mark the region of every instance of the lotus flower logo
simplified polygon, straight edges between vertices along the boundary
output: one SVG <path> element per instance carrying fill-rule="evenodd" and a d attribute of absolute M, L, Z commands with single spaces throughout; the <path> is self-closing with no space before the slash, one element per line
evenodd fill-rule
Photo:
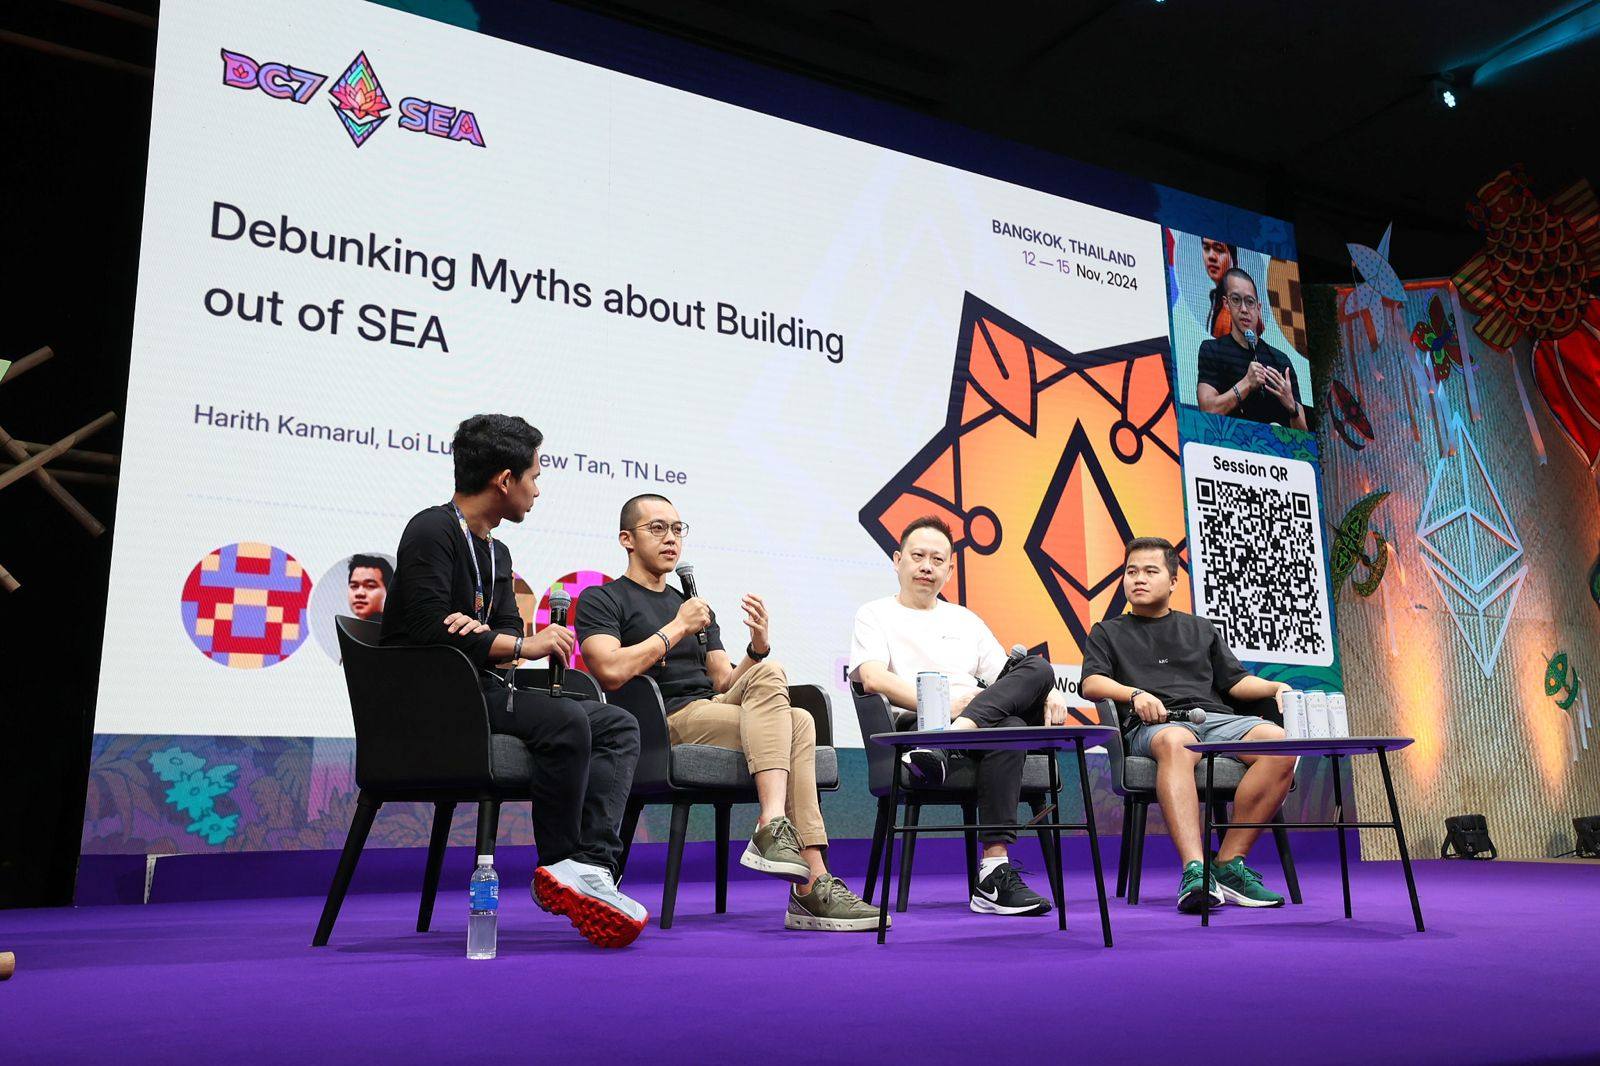
<path fill-rule="evenodd" d="M 329 94 L 333 99 L 332 105 L 355 145 L 359 148 L 386 120 L 390 104 L 363 50 L 352 62 L 329 90 Z"/>

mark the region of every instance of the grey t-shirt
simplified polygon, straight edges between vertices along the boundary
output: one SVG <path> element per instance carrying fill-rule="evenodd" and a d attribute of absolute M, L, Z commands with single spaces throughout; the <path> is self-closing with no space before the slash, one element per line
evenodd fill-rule
<path fill-rule="evenodd" d="M 1120 683 L 1154 694 L 1168 709 L 1201 709 L 1215 713 L 1235 713 L 1221 697 L 1248 675 L 1210 621 L 1186 612 L 1172 611 L 1157 619 L 1129 613 L 1094 624 L 1086 643 L 1081 676 L 1104 675 Z M 1121 725 L 1125 732 L 1138 723 L 1137 716 L 1124 711 Z"/>
<path fill-rule="evenodd" d="M 576 628 L 579 644 L 594 634 L 608 634 L 617 638 L 625 648 L 649 639 L 675 617 L 687 597 L 670 585 L 660 592 L 649 590 L 624 576 L 605 584 L 583 590 L 576 609 Z M 710 698 L 716 694 L 705 665 L 709 651 L 723 650 L 719 627 L 714 619 L 705 631 L 708 641 L 703 649 L 693 635 L 680 639 L 667 654 L 665 667 L 658 663 L 644 673 L 656 680 L 669 713 L 697 699 Z"/>

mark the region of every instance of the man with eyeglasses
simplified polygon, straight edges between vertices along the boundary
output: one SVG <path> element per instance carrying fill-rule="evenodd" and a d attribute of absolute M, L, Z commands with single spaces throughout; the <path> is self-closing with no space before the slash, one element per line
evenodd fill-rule
<path fill-rule="evenodd" d="M 1260 340 L 1261 306 L 1255 282 L 1246 271 L 1233 266 L 1223 274 L 1222 281 L 1232 326 L 1227 335 L 1203 341 L 1198 351 L 1197 405 L 1204 411 L 1267 423 L 1277 423 L 1301 430 L 1309 429 L 1305 409 L 1299 402 L 1296 376 L 1287 356 Z"/>
<path fill-rule="evenodd" d="M 750 593 L 741 600 L 750 641 L 737 667 L 724 649 L 716 618 L 705 600 L 687 597 L 665 580 L 678 564 L 688 529 L 671 502 L 661 495 L 643 494 L 628 500 L 621 510 L 618 539 L 628 557 L 626 573 L 614 581 L 584 590 L 577 608 L 576 627 L 585 666 L 609 691 L 642 674 L 655 679 L 667 707 L 669 736 L 672 744 L 700 744 L 743 751 L 758 794 L 760 816 L 740 864 L 792 883 L 784 923 L 788 929 L 843 932 L 876 930 L 879 914 L 827 870 L 823 853 L 828 843 L 816 786 L 814 721 L 808 712 L 790 706 L 785 670 L 770 659 L 769 618 L 763 599 Z"/>

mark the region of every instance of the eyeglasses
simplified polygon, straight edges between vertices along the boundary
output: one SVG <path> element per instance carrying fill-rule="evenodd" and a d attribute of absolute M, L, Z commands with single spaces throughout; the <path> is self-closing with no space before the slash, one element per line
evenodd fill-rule
<path fill-rule="evenodd" d="M 1247 310 L 1255 310 L 1259 305 L 1258 299 L 1253 296 L 1244 296 L 1234 293 L 1229 293 L 1226 297 L 1227 302 L 1231 308 Z"/>
<path fill-rule="evenodd" d="M 688 524 L 681 521 L 669 524 L 664 521 L 657 520 L 642 526 L 633 527 L 633 531 L 642 530 L 649 532 L 656 539 L 664 539 L 669 529 L 673 534 L 681 539 L 686 538 L 689 528 Z"/>

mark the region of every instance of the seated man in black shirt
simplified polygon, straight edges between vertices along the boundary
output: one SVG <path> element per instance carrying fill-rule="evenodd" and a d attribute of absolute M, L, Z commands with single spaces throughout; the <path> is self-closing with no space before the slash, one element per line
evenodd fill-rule
<path fill-rule="evenodd" d="M 649 920 L 645 908 L 616 889 L 615 873 L 622 846 L 618 832 L 639 751 L 638 723 L 622 709 L 597 702 L 550 696 L 547 692 L 515 689 L 491 667 L 511 667 L 521 658 L 569 657 L 575 640 L 566 627 L 549 626 L 528 638 L 516 606 L 510 551 L 490 534 L 501 521 L 522 522 L 538 495 L 540 432 L 517 416 L 477 415 L 461 423 L 452 442 L 456 491 L 448 504 L 431 507 L 413 517 L 403 533 L 382 624 L 382 641 L 388 645 L 448 645 L 461 650 L 478 669 L 492 731 L 523 739 L 532 759 L 532 820 L 540 863 L 531 886 L 535 902 L 547 911 L 566 916 L 588 940 L 600 947 L 623 947 L 634 940 Z"/>
<path fill-rule="evenodd" d="M 1217 693 L 1241 700 L 1271 699 L 1289 686 L 1247 674 L 1210 621 L 1169 607 L 1179 562 L 1174 546 L 1162 538 L 1137 538 L 1127 545 L 1123 582 L 1129 612 L 1094 624 L 1085 647 L 1080 693 L 1088 700 L 1110 699 L 1122 706 L 1122 728 L 1128 753 L 1157 761 L 1157 795 L 1182 864 L 1178 908 L 1189 913 L 1200 908 L 1202 891 L 1209 889 L 1214 907 L 1229 902 L 1248 907 L 1282 906 L 1283 897 L 1263 887 L 1260 875 L 1243 861 L 1261 830 L 1237 828 L 1227 831 L 1209 878 L 1203 878 L 1200 809 L 1194 770 L 1201 757 L 1186 746 L 1194 742 L 1282 739 L 1285 731 L 1263 719 L 1232 713 Z M 1240 755 L 1249 767 L 1235 792 L 1234 821 L 1267 822 L 1281 806 L 1292 783 L 1295 761 L 1292 757 Z M 1204 710 L 1203 723 L 1169 722 L 1169 711 Z"/>
<path fill-rule="evenodd" d="M 1232 325 L 1228 335 L 1203 341 L 1198 350 L 1197 405 L 1204 411 L 1267 423 L 1277 423 L 1305 431 L 1308 427 L 1305 410 L 1297 398 L 1297 381 L 1288 357 L 1260 340 L 1261 306 L 1253 278 L 1245 271 L 1234 266 L 1223 275 L 1222 286 Z"/>
<path fill-rule="evenodd" d="M 586 667 L 611 691 L 642 674 L 655 678 L 665 702 L 672 744 L 701 744 L 743 751 L 760 802 L 758 822 L 740 864 L 792 882 L 784 924 L 789 929 L 844 932 L 877 929 L 878 913 L 828 872 L 823 858 L 827 840 L 816 786 L 815 724 L 809 712 L 790 706 L 784 669 L 770 659 L 768 610 L 759 596 L 745 595 L 742 604 L 751 640 L 737 668 L 723 648 L 716 620 L 705 600 L 686 597 L 665 580 L 676 566 L 688 528 L 667 498 L 649 493 L 631 498 L 621 509 L 619 541 L 628 554 L 627 572 L 613 582 L 585 589 L 578 605 L 576 625 Z"/>

